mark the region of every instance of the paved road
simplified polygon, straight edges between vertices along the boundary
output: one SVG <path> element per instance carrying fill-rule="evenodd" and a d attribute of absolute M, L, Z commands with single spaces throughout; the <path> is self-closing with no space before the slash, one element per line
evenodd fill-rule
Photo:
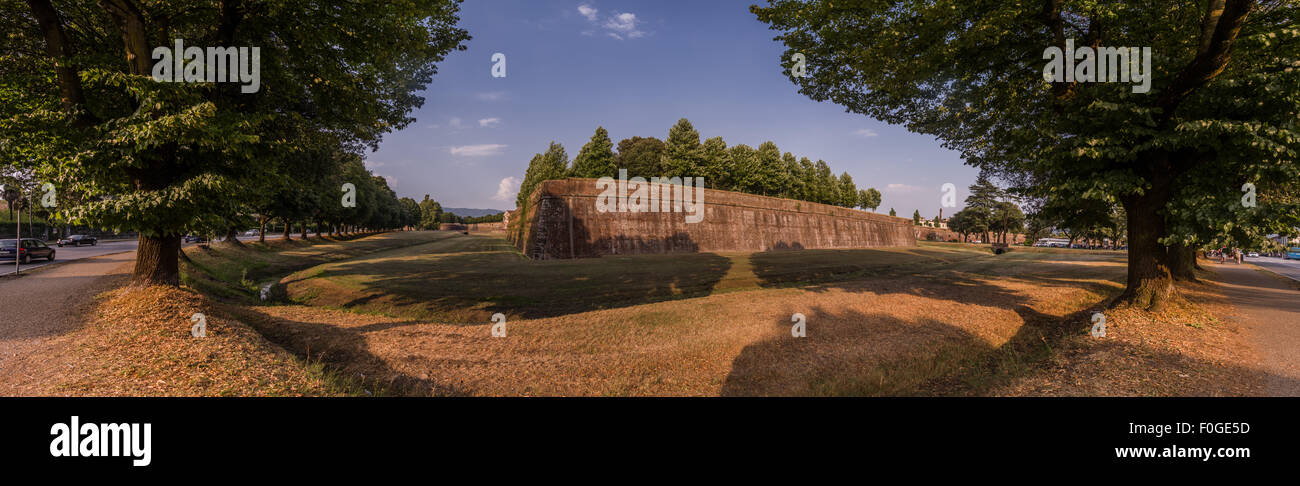
<path fill-rule="evenodd" d="M 55 262 L 35 261 L 22 266 L 23 271 L 52 264 L 111 254 L 136 250 L 138 241 L 134 239 L 126 240 L 100 241 L 96 246 L 85 246 L 77 247 L 67 246 L 60 248 L 51 244 L 56 252 Z M 12 260 L 0 261 L 0 276 L 12 274 L 15 266 Z"/>
<path fill-rule="evenodd" d="M 1251 258 L 1247 257 L 1246 262 L 1262 267 L 1275 273 L 1289 277 L 1296 280 L 1300 280 L 1300 260 L 1285 260 L 1281 258 L 1263 257 Z"/>
<path fill-rule="evenodd" d="M 35 261 L 21 266 L 24 272 L 30 269 L 87 258 L 137 250 L 138 244 L 138 239 L 101 241 L 95 246 L 85 246 L 77 247 L 67 246 L 60 248 L 55 245 L 56 257 L 55 262 L 48 262 L 43 260 Z M 0 276 L 14 274 L 14 262 L 10 260 L 0 261 Z M 237 238 L 242 241 L 257 241 L 257 236 L 241 236 Z M 279 239 L 282 234 L 267 234 L 268 239 Z M 293 238 L 298 239 L 296 233 Z"/>
<path fill-rule="evenodd" d="M 39 395 L 55 392 L 46 388 L 64 369 L 63 359 L 68 349 L 63 337 L 84 325 L 85 317 L 94 309 L 93 297 L 129 275 L 135 256 L 133 250 L 121 253 L 67 263 L 25 277 L 0 279 L 0 391 L 0 395 Z"/>
<path fill-rule="evenodd" d="M 1260 353 L 1261 359 L 1260 368 L 1267 373 L 1266 391 L 1269 396 L 1300 396 L 1300 293 L 1283 281 L 1259 271 L 1249 265 L 1222 264 L 1210 263 L 1210 267 L 1219 272 L 1225 295 L 1230 299 L 1240 315 L 1234 318 L 1242 326 L 1249 341 Z M 1278 264 L 1279 259 L 1255 258 L 1248 262 L 1261 267 L 1274 264 L 1299 269 L 1288 262 Z M 1272 260 L 1262 265 L 1259 260 Z"/>

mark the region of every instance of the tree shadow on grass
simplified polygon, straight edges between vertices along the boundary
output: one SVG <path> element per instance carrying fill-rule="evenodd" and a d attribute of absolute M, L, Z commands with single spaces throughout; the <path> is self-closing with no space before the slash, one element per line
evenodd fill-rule
<path fill-rule="evenodd" d="M 768 288 L 874 276 L 889 273 L 913 273 L 951 263 L 957 259 L 973 258 L 973 255 L 962 255 L 947 251 L 913 248 L 839 249 L 827 250 L 786 250 L 791 245 L 781 241 L 773 251 L 751 253 L 748 258 L 761 287 Z"/>
<path fill-rule="evenodd" d="M 1104 271 L 1081 272 L 1076 263 L 1096 263 L 1097 259 L 1076 259 L 1037 255 L 995 256 L 989 252 L 917 247 L 844 250 L 817 250 L 761 252 L 750 254 L 750 263 L 763 288 L 799 285 L 813 285 L 812 290 L 826 290 L 839 287 L 837 281 L 850 286 L 860 279 L 891 279 L 914 275 L 927 275 L 958 280 L 954 276 L 963 273 L 1013 276 L 1018 279 L 1039 279 L 1044 283 L 1065 284 L 1061 280 L 1050 276 L 1084 275 L 1094 276 Z M 1122 285 L 1124 277 L 1121 271 L 1105 279 Z"/>
<path fill-rule="evenodd" d="M 909 279 L 868 283 L 830 283 L 809 289 L 835 289 L 879 295 L 905 294 L 966 304 L 1014 310 L 1022 322 L 1011 337 L 996 347 L 963 326 L 927 317 L 906 321 L 889 313 L 835 312 L 820 308 L 792 311 L 806 314 L 807 338 L 791 337 L 789 316 L 776 317 L 774 324 L 780 336 L 745 347 L 735 359 L 721 393 L 726 396 L 779 395 L 979 395 L 1014 378 L 1042 368 L 1067 338 L 1088 332 L 1092 311 L 1103 308 L 1109 297 L 1095 298 L 1081 310 L 1060 317 L 1035 310 L 1027 296 L 987 282 L 989 278 L 952 272 L 942 276 L 944 285 Z M 1296 383 L 1293 379 L 1242 366 L 1207 362 L 1192 357 L 1140 349 L 1152 366 L 1182 366 L 1224 370 L 1225 379 L 1269 379 Z M 1032 285 L 1080 287 L 1080 282 L 1065 276 L 1016 276 L 1018 280 Z M 1104 296 L 1122 289 L 1123 276 L 1085 284 Z M 1162 394 L 1162 387 L 1146 393 L 1132 385 L 1132 394 Z M 1137 353 L 1133 346 L 1116 342 L 1115 346 Z M 963 316 L 948 316 L 961 322 Z"/>
<path fill-rule="evenodd" d="M 1015 311 L 1023 323 L 1006 344 L 996 348 L 967 329 L 931 317 L 907 321 L 888 313 L 836 312 L 818 307 L 806 310 L 794 309 L 807 317 L 807 337 L 797 338 L 791 336 L 788 316 L 776 324 L 784 331 L 779 337 L 747 346 L 733 361 L 733 369 L 724 383 L 722 395 L 886 395 L 907 394 L 924 382 L 947 374 L 970 362 L 1000 349 L 1015 350 L 1042 346 L 1046 340 L 1056 338 L 1077 327 L 1085 310 L 1062 319 L 1032 309 L 1028 297 L 969 275 L 949 273 L 942 284 L 916 278 L 865 283 L 831 283 L 808 288 L 814 291 L 825 291 L 832 288 L 877 296 L 900 294 Z M 754 377 L 785 376 L 776 385 Z M 919 355 L 907 351 L 916 348 L 926 349 Z"/>
<path fill-rule="evenodd" d="M 347 327 L 323 323 L 286 319 L 261 313 L 253 309 L 242 308 L 233 312 L 270 341 L 288 350 L 309 363 L 323 363 L 346 380 L 360 382 L 366 391 L 376 395 L 417 396 L 469 396 L 470 392 L 423 377 L 415 376 L 397 370 L 368 349 L 365 334 L 418 323 L 412 321 L 379 323 L 365 326 Z"/>
<path fill-rule="evenodd" d="M 421 253 L 417 258 L 371 259 L 332 264 L 315 273 L 282 282 L 295 292 L 312 293 L 311 304 L 388 313 L 395 311 L 403 316 L 430 319 L 446 318 L 487 321 L 493 313 L 501 312 L 512 318 L 539 318 L 709 295 L 731 267 L 731 259 L 712 253 L 689 253 L 669 255 L 613 255 L 600 258 L 533 261 L 521 258 L 512 248 L 501 247 L 499 238 L 483 238 L 482 247 L 463 247 L 454 252 L 443 249 Z M 307 281 L 323 277 L 327 283 Z M 311 291 L 293 287 L 301 283 Z"/>

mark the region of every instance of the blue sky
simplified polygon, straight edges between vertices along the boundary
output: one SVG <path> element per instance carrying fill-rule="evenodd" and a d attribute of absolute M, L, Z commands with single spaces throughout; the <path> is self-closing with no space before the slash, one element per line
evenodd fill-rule
<path fill-rule="evenodd" d="M 473 36 L 466 51 L 449 54 L 425 94 L 426 104 L 412 115 L 418 120 L 401 131 L 388 134 L 377 152 L 366 154 L 368 167 L 388 179 L 400 196 L 421 199 L 426 192 L 446 206 L 509 209 L 530 158 L 554 140 L 564 145 L 571 159 L 599 126 L 605 126 L 614 142 L 633 136 L 664 137 L 678 118 L 688 118 L 704 138 L 721 135 L 729 146 L 742 143 L 754 146 L 771 139 L 784 152 L 827 162 L 837 174 L 847 170 L 860 187 L 875 187 L 884 194 L 880 213 L 896 207 L 899 215 L 909 217 L 914 209 L 931 218 L 938 211 L 941 185 L 956 183 L 959 208 L 978 170 L 962 164 L 959 154 L 942 148 L 936 139 L 803 97 L 781 72 L 779 59 L 784 50 L 771 32 L 747 10 L 754 1 L 538 1 L 470 0 L 463 4 L 461 25 Z M 506 78 L 491 77 L 492 55 L 499 52 L 506 56 Z"/>

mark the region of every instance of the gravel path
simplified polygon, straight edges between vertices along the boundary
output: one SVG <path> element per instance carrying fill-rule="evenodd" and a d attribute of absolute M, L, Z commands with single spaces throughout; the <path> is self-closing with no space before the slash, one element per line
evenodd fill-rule
<path fill-rule="evenodd" d="M 120 283 L 129 275 L 136 253 L 132 251 L 57 265 L 19 278 L 0 278 L 0 396 L 22 396 L 47 394 L 46 385 L 61 371 L 63 354 L 66 350 L 62 341 L 69 332 L 81 327 L 84 317 L 93 307 L 94 296 Z"/>
<path fill-rule="evenodd" d="M 1266 389 L 1269 396 L 1300 396 L 1300 293 L 1280 279 L 1259 271 L 1252 265 L 1228 264 L 1210 264 L 1219 273 L 1225 294 L 1237 308 L 1240 315 L 1238 319 L 1250 343 L 1258 349 L 1262 357 L 1261 367 L 1268 375 Z"/>

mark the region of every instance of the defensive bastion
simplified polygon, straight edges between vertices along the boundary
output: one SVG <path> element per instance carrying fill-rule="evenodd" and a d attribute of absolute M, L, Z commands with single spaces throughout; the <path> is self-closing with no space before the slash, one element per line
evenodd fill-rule
<path fill-rule="evenodd" d="M 594 179 L 569 178 L 542 182 L 532 193 L 524 210 L 509 214 L 508 237 L 530 259 L 567 259 L 629 254 L 816 249 L 842 249 L 917 245 L 911 220 L 829 205 L 704 188 L 704 219 L 696 223 L 688 223 L 685 212 L 598 212 L 596 202 L 602 191 Z M 659 185 L 662 192 L 668 185 Z"/>

